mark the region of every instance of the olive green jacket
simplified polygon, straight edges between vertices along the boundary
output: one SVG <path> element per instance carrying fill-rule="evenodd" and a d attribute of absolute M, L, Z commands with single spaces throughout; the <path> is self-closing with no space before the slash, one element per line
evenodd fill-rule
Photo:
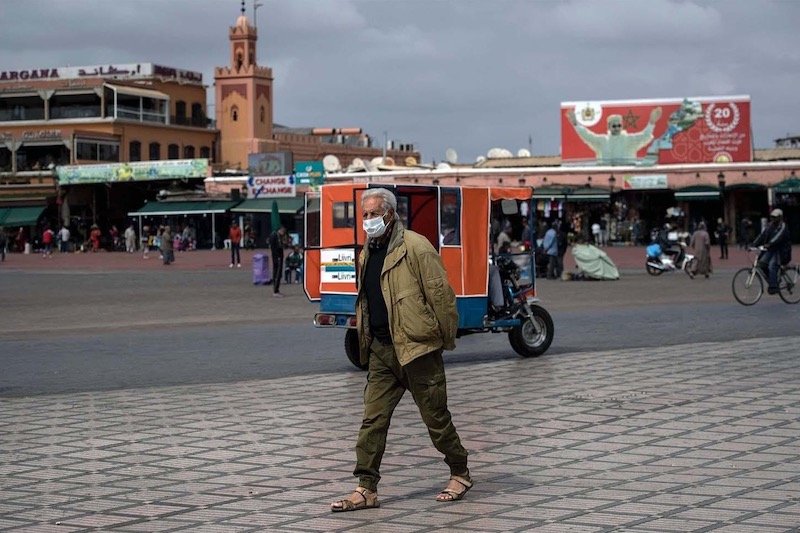
<path fill-rule="evenodd" d="M 380 277 L 380 287 L 387 307 L 390 331 L 395 352 L 401 365 L 405 365 L 419 357 L 439 349 L 451 350 L 455 348 L 455 340 L 458 321 L 454 292 L 449 284 L 440 256 L 426 238 L 405 228 L 398 220 L 394 225 Z M 367 365 L 371 340 L 369 329 L 369 318 L 364 283 L 365 268 L 369 255 L 369 249 L 366 245 L 359 256 L 360 282 L 356 305 L 357 326 L 359 337 L 360 362 Z"/>

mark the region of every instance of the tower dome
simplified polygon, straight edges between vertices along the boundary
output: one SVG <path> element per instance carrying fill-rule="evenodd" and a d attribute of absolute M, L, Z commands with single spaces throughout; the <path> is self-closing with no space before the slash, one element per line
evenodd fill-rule
<path fill-rule="evenodd" d="M 246 28 L 249 26 L 249 22 L 247 18 L 243 13 L 242 15 L 241 15 L 237 18 L 236 25 L 237 27 Z"/>

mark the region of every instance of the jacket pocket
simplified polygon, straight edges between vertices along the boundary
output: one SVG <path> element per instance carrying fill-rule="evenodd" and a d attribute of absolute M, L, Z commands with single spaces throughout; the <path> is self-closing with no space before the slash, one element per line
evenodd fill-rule
<path fill-rule="evenodd" d="M 415 342 L 424 342 L 437 336 L 439 330 L 437 321 L 432 311 L 425 301 L 422 294 L 415 290 L 402 293 L 398 295 L 397 304 L 398 308 L 395 312 L 397 313 L 399 325 L 408 340 Z"/>

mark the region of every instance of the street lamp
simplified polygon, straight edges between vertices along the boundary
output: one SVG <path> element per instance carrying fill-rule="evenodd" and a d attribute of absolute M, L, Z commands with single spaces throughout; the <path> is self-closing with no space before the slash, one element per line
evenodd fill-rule
<path fill-rule="evenodd" d="M 724 222 L 727 219 L 725 205 L 725 193 L 726 179 L 724 173 L 720 171 L 717 176 L 720 193 L 720 197 L 722 209 L 722 216 Z"/>

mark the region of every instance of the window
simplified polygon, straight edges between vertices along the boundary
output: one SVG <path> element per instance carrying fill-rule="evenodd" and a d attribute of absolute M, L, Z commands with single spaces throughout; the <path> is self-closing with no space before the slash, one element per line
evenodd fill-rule
<path fill-rule="evenodd" d="M 333 228 L 351 228 L 355 227 L 354 205 L 353 202 L 337 202 L 333 204 Z"/>
<path fill-rule="evenodd" d="M 168 153 L 167 158 L 170 159 L 179 159 L 180 149 L 178 145 L 176 144 L 169 144 L 168 147 Z"/>
<path fill-rule="evenodd" d="M 238 121 L 238 108 L 237 106 L 233 106 L 231 109 L 231 118 L 234 122 Z"/>
<path fill-rule="evenodd" d="M 193 103 L 191 109 L 191 122 L 193 126 L 197 126 L 204 127 L 208 125 L 202 104 L 198 103 Z"/>
<path fill-rule="evenodd" d="M 129 144 L 129 161 L 141 161 L 141 142 L 137 141 L 131 141 Z"/>
<path fill-rule="evenodd" d="M 149 160 L 153 161 L 161 159 L 160 144 L 156 142 L 149 143 Z"/>
<path fill-rule="evenodd" d="M 112 141 L 102 141 L 87 139 L 79 139 L 76 140 L 76 160 L 114 162 L 119 162 L 119 143 Z"/>
<path fill-rule="evenodd" d="M 457 188 L 441 188 L 440 214 L 441 245 L 460 245 L 460 212 L 461 205 L 460 190 Z"/>
<path fill-rule="evenodd" d="M 195 147 L 190 145 L 184 147 L 184 159 L 190 159 L 195 158 Z"/>
<path fill-rule="evenodd" d="M 210 148 L 206 146 L 202 146 L 200 149 L 200 157 L 203 158 L 210 159 Z"/>
<path fill-rule="evenodd" d="M 260 122 L 263 123 L 265 122 L 265 110 L 264 106 L 261 106 L 260 109 Z"/>
<path fill-rule="evenodd" d="M 184 122 L 186 118 L 186 102 L 180 100 L 176 102 L 175 107 L 176 121 L 180 124 Z"/>

